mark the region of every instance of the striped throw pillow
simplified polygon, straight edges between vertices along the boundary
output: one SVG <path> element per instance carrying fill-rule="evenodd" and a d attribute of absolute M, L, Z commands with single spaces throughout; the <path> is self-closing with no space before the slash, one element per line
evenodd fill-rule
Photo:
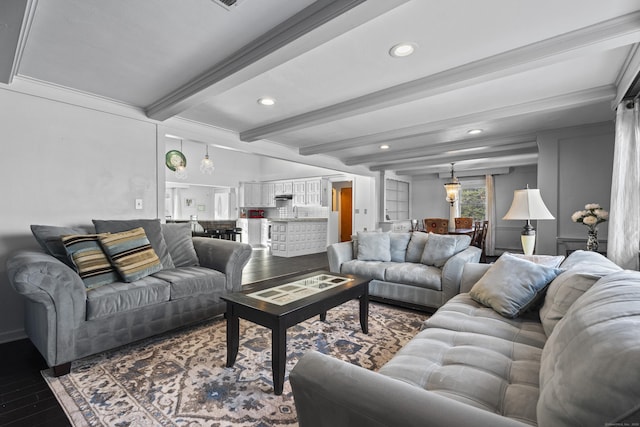
<path fill-rule="evenodd" d="M 105 234 L 100 236 L 100 242 L 103 248 L 110 260 L 125 282 L 132 282 L 159 271 L 163 268 L 158 256 L 150 244 L 143 228 L 139 227 L 132 230 L 116 233 Z"/>
<path fill-rule="evenodd" d="M 87 235 L 70 235 L 62 236 L 61 240 L 69 259 L 83 281 L 86 288 L 89 290 L 118 281 L 119 277 L 116 271 L 105 254 L 100 244 L 99 235 L 95 234 L 89 234 Z"/>

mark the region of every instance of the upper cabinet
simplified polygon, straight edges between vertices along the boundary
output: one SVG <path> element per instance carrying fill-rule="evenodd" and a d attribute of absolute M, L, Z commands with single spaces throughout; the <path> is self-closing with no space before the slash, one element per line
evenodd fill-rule
<path fill-rule="evenodd" d="M 240 184 L 240 199 L 242 207 L 261 208 L 276 207 L 275 197 L 279 195 L 293 195 L 292 205 L 296 206 L 307 205 L 324 206 L 328 206 L 328 198 L 327 194 L 328 180 L 323 178 L 312 178 L 314 179 L 269 182 L 248 182 Z"/>
<path fill-rule="evenodd" d="M 306 181 L 293 181 L 293 205 L 306 205 Z"/>
<path fill-rule="evenodd" d="M 274 188 L 275 196 L 282 195 L 293 194 L 293 182 L 291 181 L 281 181 L 279 182 L 275 182 L 274 184 Z"/>
<path fill-rule="evenodd" d="M 262 192 L 261 197 L 262 203 L 261 207 L 276 207 L 275 200 L 275 183 L 262 183 L 261 192 Z"/>
<path fill-rule="evenodd" d="M 242 207 L 262 207 L 262 183 L 252 182 L 240 183 L 240 199 Z"/>

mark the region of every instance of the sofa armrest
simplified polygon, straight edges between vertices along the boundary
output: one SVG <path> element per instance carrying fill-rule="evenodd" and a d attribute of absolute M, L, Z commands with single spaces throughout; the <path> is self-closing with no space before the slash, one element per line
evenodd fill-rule
<path fill-rule="evenodd" d="M 316 352 L 309 352 L 302 357 L 291 372 L 289 378 L 292 389 L 300 427 L 345 427 L 350 426 L 393 427 L 397 426 L 410 427 L 446 427 L 453 426 L 522 427 L 526 424 L 457 401 L 392 378 Z"/>
<path fill-rule="evenodd" d="M 460 293 L 468 293 L 476 282 L 482 277 L 491 266 L 491 264 L 472 263 L 468 263 L 464 265 L 462 275 L 460 287 Z"/>
<path fill-rule="evenodd" d="M 344 242 L 336 243 L 332 244 L 327 247 L 327 254 L 329 262 L 329 268 L 331 272 L 337 273 L 341 273 L 341 266 L 344 262 L 349 261 L 353 259 L 353 243 L 349 241 L 350 242 Z"/>
<path fill-rule="evenodd" d="M 201 266 L 213 269 L 221 272 L 226 275 L 226 290 L 234 292 L 241 290 L 242 280 L 242 271 L 251 257 L 252 250 L 249 244 L 227 240 L 204 237 L 194 237 L 193 240 L 195 250 Z"/>
<path fill-rule="evenodd" d="M 54 257 L 39 251 L 26 250 L 17 252 L 8 258 L 6 264 L 9 282 L 16 292 L 25 297 L 29 302 L 26 313 L 25 326 L 27 334 L 51 367 L 70 361 L 75 350 L 75 329 L 86 319 L 86 289 L 79 275 L 71 268 Z"/>
<path fill-rule="evenodd" d="M 442 304 L 444 303 L 456 295 L 460 293 L 460 284 L 464 265 L 468 263 L 478 263 L 482 252 L 481 249 L 470 245 L 469 247 L 448 259 L 442 269 L 442 291 L 443 295 Z"/>

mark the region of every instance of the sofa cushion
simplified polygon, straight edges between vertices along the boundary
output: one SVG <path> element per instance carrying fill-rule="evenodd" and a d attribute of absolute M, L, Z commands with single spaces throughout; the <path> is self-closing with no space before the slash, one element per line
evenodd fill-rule
<path fill-rule="evenodd" d="M 166 242 L 162 233 L 161 225 L 159 219 L 143 219 L 121 220 L 95 220 L 94 218 L 93 223 L 97 233 L 116 233 L 130 230 L 135 228 L 142 227 L 145 231 L 151 245 L 158 256 L 162 264 L 162 268 L 174 268 L 173 262 L 170 256 Z"/>
<path fill-rule="evenodd" d="M 547 285 L 563 270 L 548 267 L 515 257 L 505 252 L 472 288 L 469 294 L 476 301 L 495 310 L 500 314 L 506 317 L 513 318 L 518 316 L 528 308 L 544 290 Z"/>
<path fill-rule="evenodd" d="M 162 233 L 164 237 L 171 258 L 175 267 L 195 266 L 199 266 L 199 260 L 194 247 L 193 243 L 191 227 L 189 223 L 171 223 L 169 224 L 161 224 Z"/>
<path fill-rule="evenodd" d="M 468 235 L 444 235 L 429 233 L 429 237 L 425 245 L 420 261 L 421 263 L 441 268 L 445 264 L 448 259 L 457 253 L 465 249 L 469 246 L 471 239 Z"/>
<path fill-rule="evenodd" d="M 461 332 L 475 333 L 490 336 L 536 347 L 541 349 L 545 344 L 547 337 L 535 312 L 528 312 L 518 318 L 510 319 L 503 317 L 491 308 L 485 306 L 473 300 L 468 293 L 456 295 L 441 307 L 424 324 L 423 328 L 435 328 L 448 329 Z"/>
<path fill-rule="evenodd" d="M 358 244 L 357 259 L 361 261 L 391 261 L 390 242 L 389 233 L 373 231 L 371 232 L 357 232 Z"/>
<path fill-rule="evenodd" d="M 221 272 L 207 268 L 196 266 L 188 266 L 167 270 L 163 270 L 152 275 L 170 283 L 170 299 L 174 300 L 203 293 L 212 292 L 222 293 L 225 289 L 226 281 L 226 276 Z"/>
<path fill-rule="evenodd" d="M 466 404 L 529 424 L 536 425 L 536 404 L 539 393 L 539 369 L 542 349 L 493 336 L 435 328 L 429 328 L 419 333 L 408 343 L 386 364 L 380 369 L 379 373 Z"/>
<path fill-rule="evenodd" d="M 73 235 L 63 236 L 61 240 L 69 257 L 88 291 L 100 286 L 118 281 L 119 277 L 117 272 L 104 252 L 99 240 L 99 235 L 93 234 L 79 234 Z"/>
<path fill-rule="evenodd" d="M 409 242 L 411 238 L 411 233 L 403 232 L 389 232 L 390 240 L 390 254 L 392 262 L 405 262 L 407 249 Z"/>
<path fill-rule="evenodd" d="M 388 266 L 385 271 L 384 279 L 389 282 L 411 285 L 440 291 L 442 287 L 441 282 L 442 271 L 438 268 L 421 264 L 404 262 L 406 263 L 395 263 Z"/>
<path fill-rule="evenodd" d="M 560 256 L 546 255 L 533 255 L 515 254 L 511 253 L 512 256 L 530 261 L 537 264 L 543 265 L 548 267 L 555 268 L 559 267 L 562 263 L 564 261 L 565 257 L 561 255 Z"/>
<path fill-rule="evenodd" d="M 581 296 L 571 307 L 562 321 L 558 322 L 542 353 L 540 376 L 540 396 L 537 407 L 539 425 L 557 426 L 562 425 L 601 426 L 612 423 L 633 410 L 637 411 L 640 400 L 640 383 L 637 376 L 640 371 L 640 290 L 640 273 L 636 271 L 620 271 L 603 277 Z"/>
<path fill-rule="evenodd" d="M 69 258 L 61 239 L 62 235 L 86 234 L 87 231 L 78 227 L 66 227 L 42 225 L 31 225 L 30 227 L 33 235 L 44 251 L 69 266 L 73 268 L 73 264 Z"/>
<path fill-rule="evenodd" d="M 87 320 L 91 320 L 137 309 L 154 304 L 169 301 L 170 295 L 170 286 L 168 282 L 151 276 L 146 277 L 131 283 L 117 282 L 105 285 L 97 288 L 87 293 Z"/>
<path fill-rule="evenodd" d="M 429 234 L 422 232 L 416 232 L 411 233 L 410 241 L 409 241 L 406 253 L 405 260 L 407 262 L 420 263 Z"/>
<path fill-rule="evenodd" d="M 132 282 L 147 276 L 158 271 L 162 268 L 160 261 L 153 248 L 150 244 L 142 227 L 140 227 L 132 230 L 118 233 L 99 234 L 100 242 L 111 262 L 125 282 Z"/>
<path fill-rule="evenodd" d="M 621 268 L 603 256 L 594 252 L 576 251 L 570 255 L 561 267 L 568 269 L 554 279 L 549 286 L 540 312 L 541 321 L 547 335 L 550 335 L 557 324 L 564 316 L 574 302 L 598 280 L 604 276 L 621 270 Z"/>
<path fill-rule="evenodd" d="M 346 274 L 351 274 L 373 279 L 385 280 L 385 270 L 393 263 L 377 261 L 369 261 L 351 260 L 343 263 L 341 266 L 341 273 Z"/>

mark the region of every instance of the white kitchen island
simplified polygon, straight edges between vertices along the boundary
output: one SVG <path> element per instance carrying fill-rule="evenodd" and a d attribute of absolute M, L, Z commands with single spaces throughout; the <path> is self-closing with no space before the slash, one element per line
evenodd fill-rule
<path fill-rule="evenodd" d="M 272 255 L 276 256 L 289 257 L 312 254 L 326 251 L 327 241 L 327 218 L 319 218 L 304 217 L 300 218 L 293 218 L 271 219 L 271 247 Z"/>

